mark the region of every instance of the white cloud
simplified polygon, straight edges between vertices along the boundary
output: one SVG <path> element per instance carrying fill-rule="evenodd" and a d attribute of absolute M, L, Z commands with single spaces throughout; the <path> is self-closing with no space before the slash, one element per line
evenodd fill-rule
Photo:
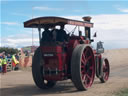
<path fill-rule="evenodd" d="M 101 15 L 93 16 L 92 22 L 94 22 L 94 29 L 98 31 L 100 35 L 101 35 L 105 38 L 103 39 L 110 40 L 116 40 L 114 39 L 119 40 L 128 40 L 128 27 L 127 29 L 128 22 L 128 18 L 127 20 L 128 14 L 123 14 L 125 15 Z"/>
<path fill-rule="evenodd" d="M 20 34 L 18 35 L 13 35 L 9 36 L 6 38 L 2 38 L 1 40 L 2 44 L 0 45 L 4 46 L 13 47 L 17 47 L 30 46 L 32 45 L 32 38 L 29 34 L 23 35 L 25 34 Z M 33 40 L 35 45 L 39 45 L 39 41 L 38 37 L 34 37 L 34 39 Z"/>
<path fill-rule="evenodd" d="M 8 25 L 20 25 L 16 22 L 1 22 L 1 24 Z"/>
<path fill-rule="evenodd" d="M 39 10 L 44 11 L 49 11 L 54 10 L 55 11 L 62 10 L 59 8 L 60 9 L 56 8 L 52 8 L 44 6 L 37 6 L 32 8 L 35 10 Z"/>
<path fill-rule="evenodd" d="M 128 13 L 128 9 L 119 8 L 117 9 L 121 12 Z"/>

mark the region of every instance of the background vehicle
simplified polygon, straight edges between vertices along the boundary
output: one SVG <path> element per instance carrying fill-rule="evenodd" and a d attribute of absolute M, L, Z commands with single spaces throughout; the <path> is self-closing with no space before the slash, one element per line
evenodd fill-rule
<path fill-rule="evenodd" d="M 97 49 L 93 49 L 91 46 L 91 42 L 95 41 L 91 39 L 91 33 L 90 28 L 93 27 L 93 23 L 90 23 L 91 17 L 83 17 L 84 21 L 80 21 L 69 19 L 58 17 L 39 17 L 41 18 L 37 18 L 29 20 L 25 22 L 24 23 L 24 27 L 31 28 L 38 28 L 39 32 L 40 45 L 35 52 L 33 59 L 32 66 L 32 72 L 34 81 L 37 86 L 42 89 L 47 89 L 53 87 L 56 83 L 56 81 L 60 81 L 68 79 L 71 79 L 77 89 L 82 91 L 87 89 L 92 86 L 95 77 L 95 73 L 102 83 L 103 83 L 107 81 L 109 77 L 109 71 L 110 71 L 108 59 L 102 57 L 102 53 L 104 52 L 104 48 L 103 47 L 102 42 L 98 42 L 97 45 Z M 81 32 L 79 29 L 79 36 L 76 36 L 73 31 L 72 34 L 68 35 L 68 40 L 63 42 L 51 40 L 47 41 L 43 41 L 41 35 L 41 29 L 46 27 L 51 28 L 58 25 L 61 26 L 67 24 L 72 25 L 85 27 L 85 32 Z M 82 35 L 82 33 L 85 33 L 85 36 Z"/>

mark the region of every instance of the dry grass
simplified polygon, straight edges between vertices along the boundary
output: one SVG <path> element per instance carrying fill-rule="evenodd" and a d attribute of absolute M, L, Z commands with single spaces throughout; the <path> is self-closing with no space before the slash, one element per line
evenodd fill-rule
<path fill-rule="evenodd" d="M 119 92 L 116 93 L 117 96 L 128 96 L 128 87 L 127 89 L 123 89 Z"/>

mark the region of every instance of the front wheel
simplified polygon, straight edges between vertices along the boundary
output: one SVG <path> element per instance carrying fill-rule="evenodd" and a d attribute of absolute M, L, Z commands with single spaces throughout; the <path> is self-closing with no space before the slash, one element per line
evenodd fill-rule
<path fill-rule="evenodd" d="M 110 68 L 108 59 L 105 58 L 105 60 L 104 58 L 102 63 L 104 64 L 102 64 L 103 72 L 102 76 L 100 78 L 101 83 L 106 83 L 104 82 L 108 81 L 110 72 Z"/>
<path fill-rule="evenodd" d="M 43 61 L 43 57 L 42 59 L 40 48 L 37 48 L 37 50 L 35 52 L 32 63 L 32 71 L 33 79 L 35 83 L 37 86 L 38 87 L 41 89 L 46 89 L 51 88 L 57 83 L 54 81 L 48 81 L 43 78 L 43 64 L 44 66 Z"/>

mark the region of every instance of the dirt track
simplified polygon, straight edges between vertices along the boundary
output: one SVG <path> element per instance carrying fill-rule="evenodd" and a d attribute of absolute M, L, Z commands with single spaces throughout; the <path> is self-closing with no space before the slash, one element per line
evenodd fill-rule
<path fill-rule="evenodd" d="M 114 93 L 123 88 L 128 88 L 128 49 L 122 49 L 118 50 L 112 50 L 108 51 L 104 54 L 110 61 L 111 68 L 111 72 L 109 80 L 107 83 L 101 84 L 97 78 L 95 79 L 94 83 L 90 89 L 86 91 L 77 91 L 75 87 L 73 85 L 70 80 L 61 82 L 58 82 L 56 86 L 52 89 L 48 90 L 41 90 L 36 87 L 33 82 L 32 76 L 30 71 L 23 71 L 13 72 L 15 71 L 5 74 L 7 75 L 0 75 L 1 86 L 0 87 L 0 96 L 114 96 Z"/>

